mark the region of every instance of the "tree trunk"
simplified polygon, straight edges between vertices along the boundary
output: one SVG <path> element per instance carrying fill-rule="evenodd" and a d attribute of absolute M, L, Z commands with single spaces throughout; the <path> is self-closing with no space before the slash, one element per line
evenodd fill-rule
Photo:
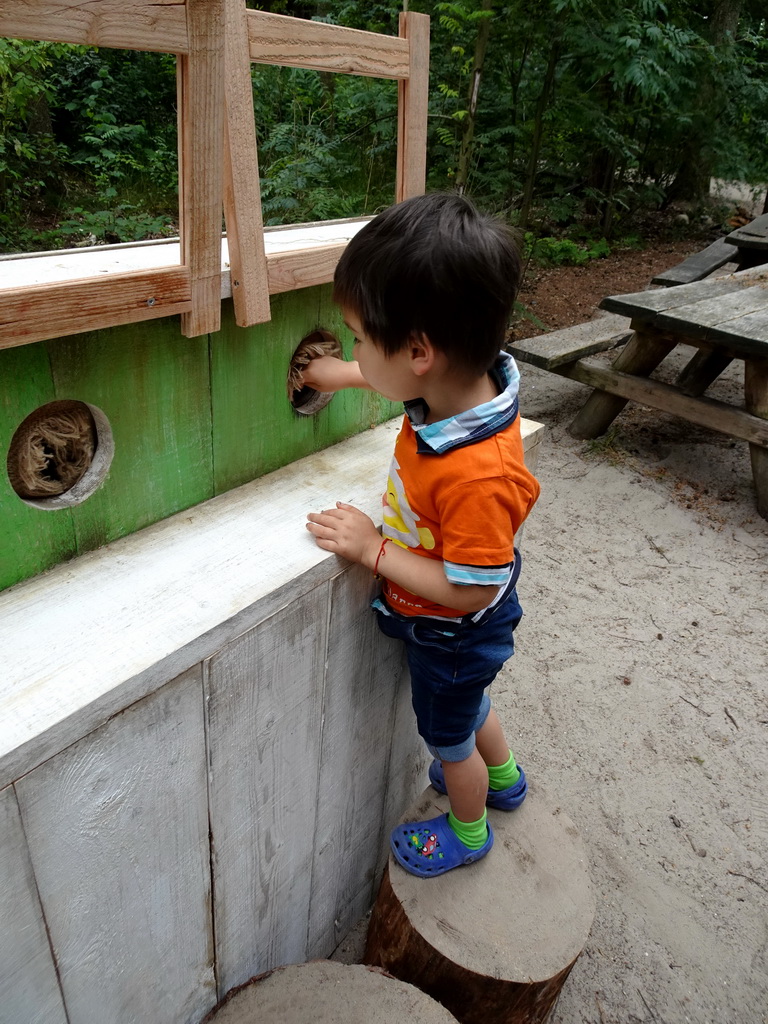
<path fill-rule="evenodd" d="M 496 837 L 489 855 L 479 862 L 428 880 L 407 874 L 391 857 L 372 915 L 364 959 L 413 984 L 440 1002 L 463 1024 L 539 1024 L 547 1018 L 589 934 L 594 913 L 585 852 L 576 828 L 563 812 L 533 783 L 526 801 L 516 812 L 491 811 L 488 816 Z M 429 788 L 404 820 L 425 820 L 447 809 L 447 797 L 439 797 Z"/>
<path fill-rule="evenodd" d="M 390 1024 L 394 1021 L 417 1021 L 421 1024 L 456 1024 L 455 1018 L 443 1007 L 423 993 L 376 968 L 320 960 L 279 968 L 261 975 L 234 989 L 206 1016 L 202 1024 L 254 1024 L 258 1022 L 333 1022 L 337 1024 Z"/>
<path fill-rule="evenodd" d="M 720 105 L 718 99 L 723 89 L 716 69 L 708 67 L 697 91 L 696 112 L 694 122 L 682 147 L 682 157 L 678 172 L 669 190 L 669 200 L 700 201 L 708 196 L 714 161 L 714 154 L 709 142 L 712 119 Z M 736 37 L 743 0 L 717 0 L 710 21 L 709 41 L 715 47 L 732 48 Z"/>
<path fill-rule="evenodd" d="M 473 66 L 468 97 L 468 114 L 463 123 L 462 134 L 456 179 L 456 183 L 459 194 L 463 193 L 468 182 L 473 146 L 479 92 L 491 26 L 491 14 L 494 0 L 483 0 L 481 10 L 489 15 L 481 19 L 475 44 Z"/>
<path fill-rule="evenodd" d="M 550 52 L 543 86 L 536 105 L 533 137 L 520 214 L 520 226 L 526 228 L 528 224 L 534 193 L 534 189 L 538 163 L 544 129 L 543 121 L 550 95 L 553 86 L 557 62 L 559 58 L 559 49 L 555 43 Z"/>

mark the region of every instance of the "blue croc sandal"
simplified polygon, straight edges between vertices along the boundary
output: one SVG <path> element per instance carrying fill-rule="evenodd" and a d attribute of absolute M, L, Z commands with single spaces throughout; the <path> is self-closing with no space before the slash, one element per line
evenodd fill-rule
<path fill-rule="evenodd" d="M 403 823 L 392 830 L 390 842 L 393 856 L 404 869 L 410 873 L 422 877 L 434 877 L 457 867 L 470 864 L 483 858 L 493 846 L 494 838 L 490 823 L 487 823 L 488 837 L 484 845 L 479 850 L 471 850 L 461 842 L 448 823 L 447 813 L 426 821 Z"/>
<path fill-rule="evenodd" d="M 527 794 L 527 781 L 522 767 L 518 765 L 520 776 L 517 782 L 512 786 L 502 790 L 487 789 L 486 806 L 491 808 L 508 811 L 517 809 L 523 802 Z M 429 778 L 432 785 L 439 793 L 446 794 L 446 789 L 442 762 L 434 759 L 429 768 Z"/>

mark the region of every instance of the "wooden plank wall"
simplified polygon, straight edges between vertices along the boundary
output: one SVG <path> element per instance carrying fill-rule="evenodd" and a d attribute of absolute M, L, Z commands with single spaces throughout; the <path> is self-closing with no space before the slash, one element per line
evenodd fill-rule
<path fill-rule="evenodd" d="M 87 333 L 0 351 L 0 451 L 4 460 L 15 430 L 31 411 L 55 399 L 78 399 L 99 407 L 110 422 L 116 448 L 109 474 L 97 491 L 81 505 L 52 512 L 25 505 L 12 490 L 6 472 L 0 472 L 0 590 L 66 560 L 138 530 L 392 417 L 397 407 L 371 392 L 343 392 L 313 418 L 296 414 L 288 402 L 285 385 L 291 355 L 302 338 L 320 326 L 336 334 L 350 354 L 353 340 L 331 298 L 329 285 L 273 297 L 273 321 L 244 329 L 236 326 L 231 300 L 223 303 L 221 331 L 195 339 L 182 338 L 175 318 Z"/>
<path fill-rule="evenodd" d="M 326 554 L 318 562 L 312 545 L 300 567 L 236 615 L 236 629 L 204 627 L 194 641 L 180 642 L 179 657 L 193 646 L 196 660 L 182 671 L 173 655 L 173 633 L 152 671 L 153 683 L 138 699 L 125 680 L 114 687 L 115 699 L 99 718 L 80 707 L 81 732 L 59 731 L 59 742 L 18 761 L 0 800 L 0 1024 L 91 1024 L 99 1020 L 133 1024 L 196 1024 L 228 989 L 278 965 L 327 956 L 370 906 L 387 853 L 387 833 L 424 786 L 429 755 L 416 733 L 402 646 L 380 634 L 369 606 L 376 585 L 368 571 Z M 324 453 L 325 487 L 335 493 L 349 473 L 343 458 Z M 169 615 L 186 595 L 182 584 L 165 589 L 152 616 Z M 259 543 L 275 551 L 283 523 L 273 524 L 266 506 Z M 526 423 L 526 459 L 533 469 L 543 428 Z M 209 510 L 223 532 L 232 532 L 230 513 L 216 499 Z M 226 589 L 218 597 L 222 627 L 230 623 L 232 597 Z M 72 595 L 77 566 L 59 572 Z M 56 671 L 37 666 L 41 685 L 50 685 Z M 138 618 L 132 634 L 140 647 L 143 629 Z M 31 686 L 27 699 L 38 710 L 39 696 Z M 31 608 L 19 587 L 21 607 Z M 114 558 L 127 559 L 122 546 Z"/>
<path fill-rule="evenodd" d="M 196 1024 L 228 989 L 278 965 L 327 956 L 370 906 L 386 850 L 386 835 L 404 806 L 423 788 L 427 755 L 410 721 L 402 729 L 397 712 L 404 704 L 407 684 L 400 646 L 380 635 L 368 606 L 373 584 L 369 573 L 352 566 L 251 627 L 216 654 L 130 707 L 0 792 L 0 882 L 11 897 L 0 904 L 0 1024 L 90 1024 L 99 1019 L 128 1024 Z M 389 756 L 397 725 L 396 759 Z"/>

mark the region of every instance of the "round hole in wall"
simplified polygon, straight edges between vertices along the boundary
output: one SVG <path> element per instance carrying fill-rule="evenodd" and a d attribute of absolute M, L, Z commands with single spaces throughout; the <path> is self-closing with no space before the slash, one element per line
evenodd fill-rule
<path fill-rule="evenodd" d="M 45 404 L 28 415 L 14 433 L 7 453 L 7 474 L 14 491 L 27 505 L 46 510 L 54 510 L 73 506 L 82 502 L 96 490 L 106 477 L 114 452 L 114 444 L 108 419 L 100 409 L 82 401 L 66 399 Z"/>
<path fill-rule="evenodd" d="M 330 355 L 343 358 L 343 351 L 339 341 L 332 333 L 319 328 L 303 339 L 294 352 L 291 361 L 287 381 L 288 397 L 294 409 L 302 415 L 313 415 L 326 406 L 334 397 L 333 393 L 323 393 L 301 384 L 301 374 L 313 358 L 324 355 Z"/>

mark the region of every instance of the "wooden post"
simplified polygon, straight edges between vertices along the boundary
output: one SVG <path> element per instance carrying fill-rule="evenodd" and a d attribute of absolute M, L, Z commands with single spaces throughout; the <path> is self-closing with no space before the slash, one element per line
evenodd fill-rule
<path fill-rule="evenodd" d="M 677 341 L 669 336 L 645 329 L 639 330 L 632 321 L 636 334 L 627 344 L 612 365 L 612 369 L 639 376 L 649 376 L 653 369 L 675 348 Z M 578 439 L 593 439 L 604 433 L 627 403 L 628 399 L 595 390 L 568 427 L 569 434 Z"/>
<path fill-rule="evenodd" d="M 715 349 L 699 349 L 681 372 L 676 381 L 676 385 L 683 394 L 694 397 L 702 396 L 706 390 L 729 365 L 732 361 L 732 357 L 723 351 Z"/>
<path fill-rule="evenodd" d="M 224 124 L 224 0 L 186 0 L 189 52 L 179 56 L 179 127 L 180 175 L 179 192 L 182 263 L 190 270 L 192 310 L 182 314 L 182 332 L 187 338 L 217 331 L 220 326 L 221 291 L 221 250 Z"/>
<path fill-rule="evenodd" d="M 456 1019 L 439 1004 L 412 986 L 401 982 L 380 970 L 360 965 L 347 965 L 323 960 L 283 967 L 254 978 L 245 984 L 232 990 L 201 1024 L 256 1024 L 269 1021 L 285 1024 L 313 1021 L 317 1024 L 391 1024 L 399 1021 L 420 1024 L 456 1024 Z"/>
<path fill-rule="evenodd" d="M 427 15 L 410 12 L 401 12 L 399 26 L 400 37 L 408 39 L 410 72 L 408 78 L 398 81 L 398 134 L 397 157 L 396 202 L 424 193 L 426 178 L 426 142 L 429 87 L 429 52 L 430 20 Z"/>
<path fill-rule="evenodd" d="M 514 813 L 488 812 L 495 834 L 494 848 L 482 861 L 428 880 L 407 874 L 390 856 L 369 926 L 365 962 L 380 966 L 439 1000 L 463 1024 L 538 1024 L 546 1019 L 589 934 L 594 914 L 585 854 L 578 832 L 566 815 L 533 783 L 526 802 Z M 447 799 L 429 788 L 402 820 L 425 820 L 447 809 Z"/>
<path fill-rule="evenodd" d="M 244 0 L 225 0 L 226 33 L 225 54 L 226 87 L 225 92 L 226 115 L 225 124 L 224 206 L 235 318 L 238 326 L 244 327 L 271 320 L 261 205 L 258 161 L 251 79 L 247 13 Z"/>
<path fill-rule="evenodd" d="M 768 421 L 768 359 L 745 359 L 745 408 L 754 415 Z M 758 513 L 764 518 L 768 520 L 768 447 L 750 443 L 750 455 L 757 498 Z"/>

